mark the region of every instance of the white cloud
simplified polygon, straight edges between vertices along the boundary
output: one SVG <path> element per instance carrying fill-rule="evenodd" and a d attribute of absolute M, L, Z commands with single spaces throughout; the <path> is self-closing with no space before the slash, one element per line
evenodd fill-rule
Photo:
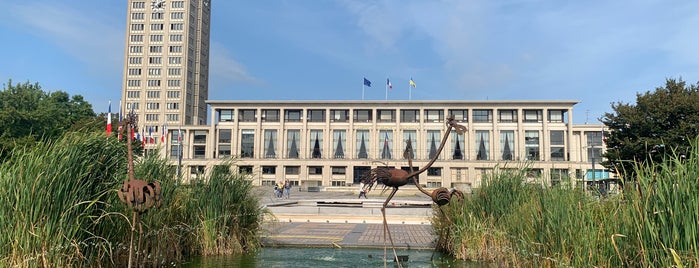
<path fill-rule="evenodd" d="M 239 82 L 250 84 L 264 84 L 264 82 L 249 73 L 244 65 L 233 58 L 227 48 L 220 43 L 213 41 L 212 40 L 210 50 L 210 75 L 216 80 Z"/>
<path fill-rule="evenodd" d="M 46 42 L 53 43 L 70 55 L 88 65 L 88 69 L 119 74 L 122 66 L 124 31 L 123 23 L 116 23 L 107 15 L 115 13 L 110 11 L 101 11 L 109 13 L 100 13 L 100 9 L 79 10 L 69 5 L 62 4 L 55 2 L 45 2 L 19 2 L 8 7 L 9 11 L 5 13 L 12 17 L 19 26 L 39 37 L 44 38 Z"/>

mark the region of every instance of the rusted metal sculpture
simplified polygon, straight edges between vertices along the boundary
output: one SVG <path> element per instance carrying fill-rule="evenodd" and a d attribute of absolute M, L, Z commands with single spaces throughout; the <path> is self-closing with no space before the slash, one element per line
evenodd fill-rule
<path fill-rule="evenodd" d="M 129 251 L 129 258 L 128 267 L 132 267 L 132 254 L 133 234 L 137 223 L 139 227 L 139 234 L 142 234 L 142 227 L 138 219 L 138 215 L 144 213 L 149 209 L 155 207 L 159 207 L 161 203 L 161 190 L 159 182 L 155 181 L 151 182 L 136 179 L 134 173 L 134 165 L 132 147 L 133 135 L 137 121 L 136 116 L 131 112 L 125 121 L 118 122 L 120 132 L 126 129 L 127 137 L 128 173 L 128 180 L 125 180 L 121 188 L 117 191 L 119 199 L 129 208 L 133 210 L 132 221 L 131 225 L 132 229 Z"/>
<path fill-rule="evenodd" d="M 426 190 L 418 183 L 417 176 L 427 170 L 433 165 L 443 149 L 449 135 L 453 128 L 459 134 L 463 133 L 468 129 L 464 126 L 457 124 L 452 115 L 447 121 L 447 130 L 435 154 L 426 165 L 417 171 L 413 171 L 412 161 L 411 157 L 412 153 L 412 146 L 409 138 L 404 155 L 408 160 L 410 173 L 401 169 L 382 167 L 371 169 L 364 177 L 366 184 L 364 188 L 367 192 L 380 183 L 387 187 L 392 187 L 393 189 L 382 206 L 381 210 L 383 218 L 384 234 L 384 240 L 387 233 L 395 257 L 396 263 L 401 267 L 387 223 L 385 209 L 400 187 L 408 184 L 411 178 L 413 178 L 413 182 L 418 189 L 424 194 L 430 197 L 434 203 L 441 207 L 449 203 L 452 198 L 458 198 L 463 199 L 463 193 L 455 189 L 451 190 L 444 187 L 439 187 L 430 193 Z"/>

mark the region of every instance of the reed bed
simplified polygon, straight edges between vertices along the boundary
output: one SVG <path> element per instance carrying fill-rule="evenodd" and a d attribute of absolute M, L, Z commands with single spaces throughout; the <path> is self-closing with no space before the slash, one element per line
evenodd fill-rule
<path fill-rule="evenodd" d="M 699 142 L 696 141 L 690 156 L 668 156 L 664 162 L 637 166 L 637 183 L 625 182 L 625 189 L 621 194 L 602 198 L 594 197 L 567 183 L 554 187 L 546 187 L 536 184 L 526 183 L 527 168 L 494 172 L 484 179 L 482 186 L 473 195 L 461 202 L 455 202 L 434 211 L 433 223 L 439 237 L 438 248 L 460 259 L 483 261 L 518 267 L 544 266 L 551 267 L 699 267 L 698 255 L 699 197 Z"/>
<path fill-rule="evenodd" d="M 127 177 L 126 146 L 112 138 L 108 139 L 102 134 L 69 133 L 55 142 L 39 144 L 33 148 L 15 149 L 10 159 L 0 165 L 0 229 L 0 267 L 85 267 L 104 266 L 125 267 L 128 262 L 129 241 L 131 230 L 131 212 L 118 200 L 116 192 Z M 162 186 L 163 205 L 139 216 L 136 238 L 134 245 L 134 261 L 138 265 L 157 266 L 178 264 L 191 256 L 217 254 L 235 254 L 253 251 L 259 248 L 260 221 L 265 211 L 261 208 L 258 197 L 253 196 L 251 183 L 244 176 L 230 173 L 233 163 L 229 162 L 217 167 L 205 181 L 190 185 L 181 185 L 175 175 L 175 168 L 152 153 L 153 157 L 138 158 L 135 168 L 136 178 L 148 181 L 158 180 Z"/>

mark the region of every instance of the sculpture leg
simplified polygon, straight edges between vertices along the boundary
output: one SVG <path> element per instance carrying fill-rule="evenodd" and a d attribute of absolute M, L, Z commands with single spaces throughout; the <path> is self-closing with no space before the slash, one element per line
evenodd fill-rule
<path fill-rule="evenodd" d="M 402 267 L 398 259 L 393 240 L 389 229 L 387 223 L 385 210 L 389 202 L 396 193 L 398 189 L 399 188 L 393 188 L 392 192 L 389 195 L 383 205 L 381 210 L 383 218 L 384 236 L 384 266 L 386 267 L 386 263 L 387 259 L 386 254 L 386 248 L 385 243 L 386 235 L 388 232 L 388 237 L 393 251 L 395 260 L 398 266 L 398 267 Z"/>

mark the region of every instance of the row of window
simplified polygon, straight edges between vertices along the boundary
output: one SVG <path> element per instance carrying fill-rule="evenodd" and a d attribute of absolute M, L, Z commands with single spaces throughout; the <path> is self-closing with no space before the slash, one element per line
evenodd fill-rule
<path fill-rule="evenodd" d="M 416 130 L 401 130 L 402 138 L 394 137 L 394 130 L 379 130 L 373 141 L 369 130 L 355 130 L 353 136 L 348 136 L 347 130 L 332 130 L 332 146 L 327 149 L 324 140 L 324 131 L 311 129 L 306 137 L 306 143 L 301 144 L 301 129 L 290 129 L 285 131 L 285 137 L 282 141 L 283 146 L 279 148 L 278 130 L 264 130 L 262 139 L 258 141 L 263 144 L 256 144 L 255 129 L 242 129 L 237 144 L 238 152 L 232 153 L 231 139 L 232 131 L 228 129 L 220 129 L 218 133 L 218 146 L 217 157 L 226 157 L 234 154 L 244 158 L 299 158 L 316 159 L 403 159 L 408 157 L 407 152 L 412 159 L 431 159 L 435 157 L 442 138 L 442 130 L 428 130 L 423 138 L 425 148 L 421 148 L 417 141 L 418 135 Z M 537 161 L 542 160 L 540 154 L 540 130 L 524 130 L 524 144 L 520 145 L 515 144 L 517 139 L 515 130 L 499 130 L 499 149 L 496 155 L 491 155 L 491 132 L 487 130 L 476 130 L 473 139 L 474 148 L 467 150 L 465 134 L 452 133 L 447 151 L 447 158 L 455 160 L 466 160 L 468 156 L 467 151 L 475 151 L 475 155 L 470 158 L 476 160 L 530 160 Z M 549 134 L 550 161 L 566 161 L 564 130 L 551 130 Z M 354 144 L 348 144 L 348 139 L 354 140 Z M 257 152 L 262 152 L 262 156 L 256 156 Z M 206 136 L 201 137 L 205 143 Z M 441 158 L 446 157 L 443 151 Z M 371 151 L 370 147 L 378 150 Z M 261 145 L 259 149 L 255 145 Z M 376 145 L 372 147 L 374 141 Z"/>
<path fill-rule="evenodd" d="M 167 75 L 170 76 L 180 76 L 181 74 L 181 68 L 177 67 L 173 68 L 168 68 L 167 71 Z M 127 74 L 130 76 L 138 76 L 142 74 L 142 68 L 128 68 Z M 157 76 L 161 75 L 161 68 L 148 68 L 148 76 Z"/>
<path fill-rule="evenodd" d="M 168 90 L 166 94 L 168 99 L 179 99 L 180 97 L 180 91 L 178 90 Z M 140 98 L 140 93 L 141 91 L 140 91 L 131 90 L 127 91 L 127 98 L 130 99 L 136 99 Z M 151 90 L 147 91 L 147 96 L 149 99 L 160 98 L 160 91 L 149 91 Z M 177 108 L 172 108 L 175 109 L 179 109 Z"/>
<path fill-rule="evenodd" d="M 173 1 L 170 3 L 172 9 L 181 9 L 185 8 L 185 1 Z M 141 9 L 145 9 L 146 7 L 146 2 L 142 1 L 132 2 L 132 9 L 138 10 Z"/>
<path fill-rule="evenodd" d="M 184 27 L 184 23 L 170 23 L 169 26 L 169 30 L 174 31 L 183 31 Z M 150 30 L 153 31 L 163 31 L 165 28 L 165 24 L 161 23 L 153 23 L 155 24 L 150 24 Z M 145 29 L 145 24 L 139 23 L 132 23 L 131 26 L 131 31 L 144 31 Z M 135 13 L 131 15 L 142 14 L 140 13 Z"/>
<path fill-rule="evenodd" d="M 400 115 L 400 122 L 411 123 L 417 123 L 421 121 L 420 117 L 421 113 L 419 109 L 401 109 L 397 111 Z M 493 109 L 474 109 L 471 120 L 476 123 L 489 123 L 493 121 Z M 497 109 L 498 122 L 504 123 L 511 122 L 518 122 L 518 110 L 514 109 Z M 346 109 L 329 109 L 329 118 L 330 122 L 348 122 L 350 119 L 350 110 Z M 353 109 L 353 116 L 354 122 L 372 122 L 374 117 L 374 109 Z M 445 118 L 443 109 L 427 109 L 423 111 L 424 118 L 424 122 L 444 122 Z M 528 109 L 522 111 L 523 115 L 522 122 L 542 122 L 544 119 L 543 110 L 537 109 Z M 324 109 L 307 109 L 306 114 L 307 122 L 326 122 L 326 114 L 328 111 Z M 378 122 L 396 122 L 396 109 L 376 109 L 376 115 Z M 258 109 L 237 109 L 238 121 L 243 122 L 256 122 Z M 304 110 L 300 109 L 288 109 L 284 111 L 284 122 L 302 122 Z M 280 109 L 261 109 L 262 122 L 280 122 Z M 230 122 L 235 120 L 235 110 L 231 109 L 222 109 L 217 111 L 219 122 Z M 566 110 L 548 110 L 548 122 L 557 123 L 563 123 Z M 468 110 L 464 109 L 449 109 L 448 114 L 454 117 L 457 122 L 468 122 Z"/>

